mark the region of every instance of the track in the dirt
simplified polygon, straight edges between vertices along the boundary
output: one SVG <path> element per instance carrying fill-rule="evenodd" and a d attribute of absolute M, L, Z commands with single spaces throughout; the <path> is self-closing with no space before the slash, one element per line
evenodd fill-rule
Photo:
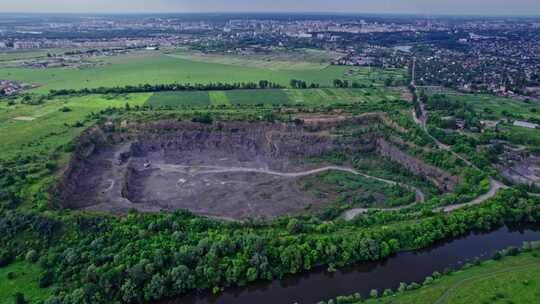
<path fill-rule="evenodd" d="M 156 167 L 162 170 L 183 171 L 192 175 L 210 174 L 231 173 L 241 172 L 246 173 L 256 173 L 273 175 L 288 178 L 296 178 L 303 177 L 328 171 L 341 171 L 357 175 L 391 185 L 398 185 L 406 188 L 415 191 L 416 195 L 416 202 L 410 205 L 390 208 L 371 209 L 363 208 L 356 208 L 346 211 L 342 216 L 347 220 L 351 220 L 357 215 L 368 212 L 370 210 L 395 211 L 411 207 L 418 203 L 421 203 L 425 201 L 425 194 L 418 188 L 409 185 L 397 183 L 398 182 L 369 175 L 348 167 L 334 166 L 327 166 L 311 170 L 296 172 L 281 172 L 260 168 L 235 167 L 215 166 L 197 166 L 175 165 L 157 165 Z"/>

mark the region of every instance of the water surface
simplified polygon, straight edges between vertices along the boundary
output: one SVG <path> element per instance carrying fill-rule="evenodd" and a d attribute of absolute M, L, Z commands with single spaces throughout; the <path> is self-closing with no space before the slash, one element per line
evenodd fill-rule
<path fill-rule="evenodd" d="M 424 250 L 399 253 L 383 261 L 364 263 L 342 269 L 332 274 L 326 272 L 324 268 L 318 268 L 303 274 L 288 276 L 280 280 L 275 280 L 271 282 L 258 282 L 243 288 L 232 288 L 217 296 L 206 293 L 197 296 L 193 295 L 163 302 L 167 304 L 241 304 L 312 303 L 358 292 L 365 297 L 371 289 L 377 289 L 381 291 L 387 288 L 397 289 L 400 282 L 410 283 L 423 281 L 425 277 L 436 271 L 440 272 L 449 267 L 455 268 L 476 258 L 483 260 L 488 259 L 494 251 L 506 248 L 510 246 L 520 246 L 525 241 L 535 241 L 540 240 L 540 225 L 530 226 L 506 227 L 490 232 L 482 232 L 472 233 L 462 238 L 441 242 L 436 245 Z"/>

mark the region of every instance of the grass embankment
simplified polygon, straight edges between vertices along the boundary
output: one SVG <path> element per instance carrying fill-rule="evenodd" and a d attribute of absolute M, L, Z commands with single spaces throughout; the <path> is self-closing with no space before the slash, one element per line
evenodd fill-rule
<path fill-rule="evenodd" d="M 441 304 L 445 303 L 460 304 L 517 303 L 540 303 L 540 259 L 537 253 L 523 253 L 516 257 L 507 256 L 500 260 L 489 260 L 478 265 L 443 276 L 430 285 L 413 291 L 408 291 L 379 299 L 370 299 L 364 303 L 405 304 L 413 304 L 434 303 Z"/>

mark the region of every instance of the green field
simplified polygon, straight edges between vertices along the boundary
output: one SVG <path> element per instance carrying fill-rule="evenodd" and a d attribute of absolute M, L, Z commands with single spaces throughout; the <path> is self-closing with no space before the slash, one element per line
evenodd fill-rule
<path fill-rule="evenodd" d="M 142 105 L 148 98 L 150 94 L 132 94 L 120 96 L 92 95 L 65 99 L 61 98 L 55 99 L 38 106 L 32 106 L 21 104 L 17 104 L 13 106 L 7 106 L 5 102 L 0 103 L 0 142 L 2 142 L 2 158 L 9 158 L 22 151 L 29 154 L 34 153 L 44 153 L 48 154 L 57 147 L 64 145 L 86 128 L 91 126 L 89 124 L 79 128 L 71 127 L 78 122 L 83 122 L 90 112 L 98 112 L 109 107 L 124 107 L 126 103 L 132 105 Z M 69 112 L 59 111 L 65 107 L 70 108 Z"/>
<path fill-rule="evenodd" d="M 176 106 L 180 105 L 191 106 L 206 106 L 210 104 L 210 99 L 209 92 L 203 91 L 194 91 L 190 92 L 163 92 L 155 93 L 148 99 L 147 104 L 154 106 Z"/>
<path fill-rule="evenodd" d="M 540 104 L 536 103 L 528 103 L 521 101 L 507 98 L 483 95 L 447 95 L 447 98 L 451 100 L 455 100 L 464 102 L 473 107 L 476 112 L 481 113 L 487 118 L 498 119 L 510 115 L 519 115 L 523 117 L 523 119 L 527 119 L 531 117 L 535 117 L 540 118 Z"/>
<path fill-rule="evenodd" d="M 328 66 L 332 60 L 342 57 L 344 54 L 313 49 L 284 50 L 276 50 L 271 52 L 259 54 L 208 54 L 196 51 L 181 49 L 167 51 L 167 55 L 178 58 L 195 61 L 206 62 L 230 65 L 246 66 L 279 71 L 280 70 L 320 70 Z"/>
<path fill-rule="evenodd" d="M 341 104 L 347 104 L 369 102 L 376 102 L 384 100 L 395 100 L 399 99 L 399 95 L 376 87 L 365 89 L 336 89 L 332 88 L 318 89 L 306 89 L 302 90 L 292 89 L 243 90 L 199 92 L 162 92 L 154 93 L 149 99 L 147 104 L 154 106 L 192 106 L 219 105 L 236 105 L 257 104 L 274 105 L 295 104 L 316 105 Z"/>
<path fill-rule="evenodd" d="M 264 79 L 287 86 L 291 79 L 300 79 L 305 81 L 318 83 L 324 86 L 330 86 L 335 78 L 354 80 L 367 84 L 373 84 L 381 85 L 387 77 L 403 77 L 404 70 L 371 70 L 361 67 L 323 66 L 317 69 L 274 70 L 266 68 L 203 62 L 183 59 L 167 55 L 160 52 L 146 52 L 140 51 L 123 56 L 93 59 L 105 63 L 96 67 L 80 69 L 53 68 L 47 69 L 11 68 L 0 69 L 0 79 L 6 79 L 42 85 L 36 92 L 46 92 L 52 89 L 75 89 L 135 85 L 148 83 L 152 84 L 175 83 L 203 83 L 222 82 L 226 83 L 258 81 Z"/>
<path fill-rule="evenodd" d="M 269 90 L 247 91 L 237 90 L 229 91 L 225 92 L 228 99 L 231 104 L 243 105 L 252 104 L 285 104 L 289 102 L 289 99 L 286 93 L 282 90 L 276 89 L 278 90 Z"/>
<path fill-rule="evenodd" d="M 10 304 L 15 303 L 14 298 L 15 293 L 19 292 L 24 294 L 25 299 L 31 303 L 35 303 L 35 301 L 42 300 L 53 294 L 51 288 L 43 289 L 38 287 L 38 280 L 41 269 L 38 265 L 25 262 L 17 262 L 6 267 L 0 267 L 0 304 Z M 8 280 L 8 273 L 12 273 L 14 278 Z"/>
<path fill-rule="evenodd" d="M 459 271 L 443 277 L 430 285 L 420 289 L 378 299 L 371 299 L 363 303 L 373 304 L 378 303 L 391 304 L 472 304 L 513 303 L 517 304 L 526 303 L 540 303 L 540 258 L 530 253 L 526 253 L 515 257 L 506 257 L 499 261 L 491 260 L 468 269 Z"/>

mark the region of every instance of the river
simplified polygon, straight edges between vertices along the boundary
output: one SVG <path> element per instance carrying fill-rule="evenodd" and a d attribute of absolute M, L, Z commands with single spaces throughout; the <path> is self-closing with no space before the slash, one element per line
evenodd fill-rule
<path fill-rule="evenodd" d="M 365 297 L 372 288 L 381 291 L 387 288 L 396 289 L 400 282 L 420 282 L 435 271 L 441 272 L 448 267 L 456 268 L 478 257 L 482 260 L 488 259 L 494 251 L 506 248 L 510 246 L 520 246 L 525 241 L 535 241 L 540 240 L 540 225 L 529 226 L 505 227 L 489 232 L 476 232 L 460 238 L 439 243 L 427 249 L 417 251 L 401 252 L 381 262 L 362 263 L 342 269 L 332 274 L 328 273 L 322 268 L 318 268 L 303 274 L 288 276 L 282 279 L 269 282 L 259 282 L 243 288 L 231 288 L 216 296 L 205 293 L 197 296 L 193 295 L 162 302 L 164 304 L 262 304 L 315 303 L 342 295 L 349 295 L 358 292 Z"/>

